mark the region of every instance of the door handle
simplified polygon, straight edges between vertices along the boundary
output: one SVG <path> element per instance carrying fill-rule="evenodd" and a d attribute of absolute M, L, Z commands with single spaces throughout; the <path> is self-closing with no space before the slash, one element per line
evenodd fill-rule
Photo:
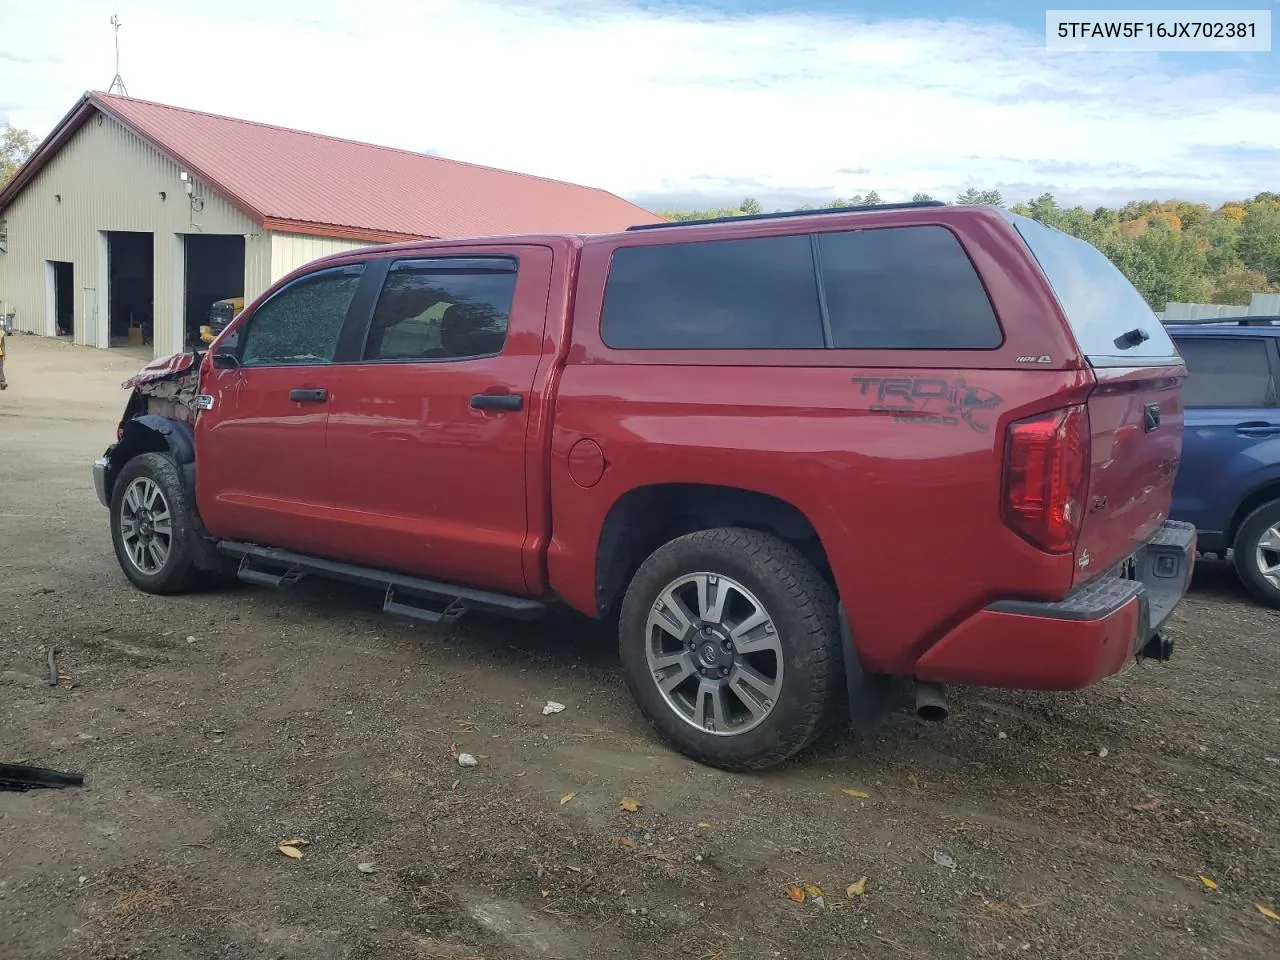
<path fill-rule="evenodd" d="M 477 394 L 472 396 L 470 402 L 471 408 L 477 410 L 487 410 L 520 411 L 523 406 L 523 399 L 520 394 Z"/>
<path fill-rule="evenodd" d="M 1237 433 L 1243 436 L 1255 438 L 1263 438 L 1280 434 L 1280 424 L 1263 421 L 1248 421 L 1238 424 L 1235 429 Z"/>
<path fill-rule="evenodd" d="M 324 403 L 327 399 L 327 389 L 323 388 L 295 388 L 290 391 L 290 400 L 295 402 L 304 403 Z"/>

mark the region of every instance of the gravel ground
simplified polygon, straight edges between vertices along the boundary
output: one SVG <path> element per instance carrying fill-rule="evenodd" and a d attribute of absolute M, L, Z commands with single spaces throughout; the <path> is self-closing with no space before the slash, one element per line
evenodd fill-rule
<path fill-rule="evenodd" d="M 1280 687 L 1274 664 L 1280 615 L 1249 603 L 1225 566 L 1206 562 L 1175 620 L 1175 660 L 1141 667 L 1077 695 L 957 691 L 946 725 L 922 725 L 902 705 L 868 741 L 829 740 L 790 765 L 762 775 L 732 776 L 692 764 L 657 743 L 626 697 L 610 636 L 568 614 L 527 626 L 469 617 L 447 632 L 382 617 L 372 594 L 310 582 L 285 592 L 245 587 L 164 600 L 133 591 L 118 569 L 87 465 L 107 445 L 126 397 L 117 384 L 140 365 L 137 357 L 12 336 L 0 419 L 0 759 L 86 772 L 83 789 L 0 794 L 0 958 L 539 958 L 684 957 L 708 959 L 877 957 L 1274 958 L 1280 955 L 1280 909 Z M 61 683 L 47 685 L 47 646 L 56 646 Z M 286 839 L 306 840 L 292 859 L 277 848 Z M 450 751 L 473 753 L 478 765 L 463 769 Z M 549 698 L 568 708 L 544 717 Z"/>

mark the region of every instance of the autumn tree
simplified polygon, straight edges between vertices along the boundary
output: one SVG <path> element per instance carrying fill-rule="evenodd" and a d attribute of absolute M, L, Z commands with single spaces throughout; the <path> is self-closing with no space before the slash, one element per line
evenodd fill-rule
<path fill-rule="evenodd" d="M 37 145 L 37 138 L 27 130 L 14 127 L 6 122 L 0 137 L 0 189 L 4 186 L 15 173 L 17 169 L 34 151 Z"/>

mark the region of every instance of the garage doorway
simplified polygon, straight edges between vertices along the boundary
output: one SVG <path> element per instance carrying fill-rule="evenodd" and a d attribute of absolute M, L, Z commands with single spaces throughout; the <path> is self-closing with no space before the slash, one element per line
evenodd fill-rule
<path fill-rule="evenodd" d="M 187 348 L 203 346 L 200 336 L 200 327 L 208 324 L 212 306 L 219 301 L 244 297 L 245 241 L 243 235 L 187 234 L 184 242 L 185 278 L 184 305 L 184 328 Z"/>
<path fill-rule="evenodd" d="M 46 261 L 46 280 L 49 318 L 47 325 L 53 336 L 73 338 L 75 333 L 74 322 L 74 274 L 72 262 Z"/>
<path fill-rule="evenodd" d="M 109 286 L 108 291 L 110 346 L 136 345 L 152 342 L 154 318 L 154 239 L 152 233 L 113 231 L 107 233 Z"/>

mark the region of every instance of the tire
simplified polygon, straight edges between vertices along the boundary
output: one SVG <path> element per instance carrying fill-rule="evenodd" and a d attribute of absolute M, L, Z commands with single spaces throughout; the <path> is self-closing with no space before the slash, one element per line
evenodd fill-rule
<path fill-rule="evenodd" d="M 1271 607 L 1280 608 L 1280 499 L 1258 506 L 1242 523 L 1233 542 L 1234 562 L 1238 575 L 1250 593 L 1260 602 Z"/>
<path fill-rule="evenodd" d="M 836 598 L 830 586 L 797 550 L 773 536 L 743 528 L 720 528 L 684 535 L 657 549 L 640 567 L 626 591 L 619 622 L 619 647 L 626 681 L 641 711 L 665 742 L 696 761 L 724 770 L 743 771 L 774 766 L 804 750 L 838 716 L 845 691 Z M 756 626 L 741 630 L 747 619 L 756 619 Z"/>
<path fill-rule="evenodd" d="M 130 581 L 144 592 L 165 595 L 187 592 L 194 587 L 200 573 L 194 562 L 195 531 L 191 505 L 181 481 L 178 467 L 169 456 L 147 452 L 132 459 L 122 469 L 113 486 L 110 511 L 112 541 L 119 564 Z"/>

